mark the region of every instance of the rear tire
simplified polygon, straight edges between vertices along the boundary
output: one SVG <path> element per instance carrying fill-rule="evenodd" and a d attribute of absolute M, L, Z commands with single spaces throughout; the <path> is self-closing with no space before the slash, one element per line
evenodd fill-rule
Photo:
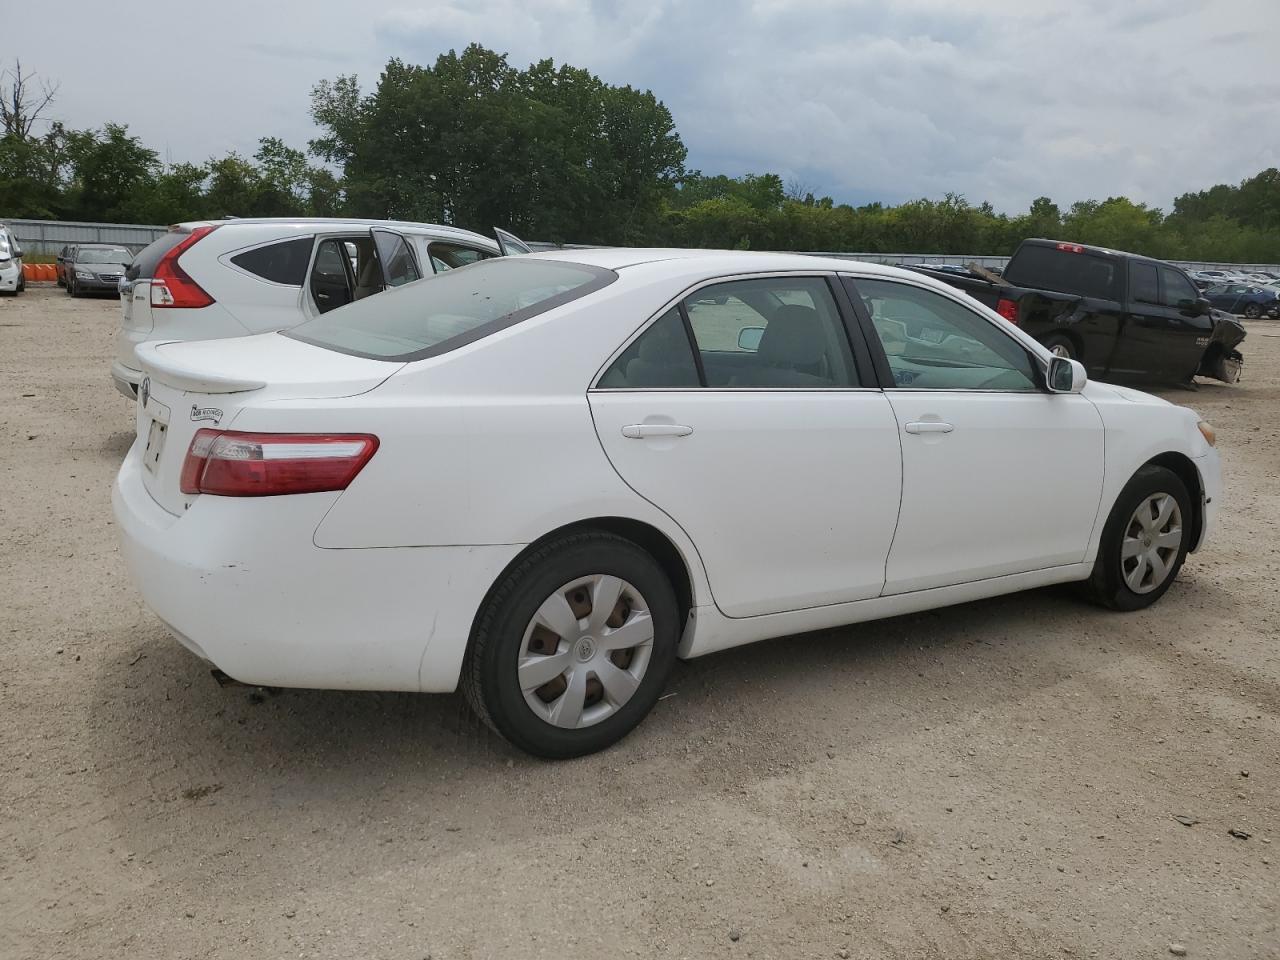
<path fill-rule="evenodd" d="M 1178 575 L 1190 545 L 1192 510 L 1190 495 L 1181 479 L 1168 468 L 1147 464 L 1138 470 L 1121 492 L 1106 523 L 1092 574 L 1085 585 L 1086 594 L 1096 603 L 1114 610 L 1127 611 L 1142 609 L 1156 602 L 1170 587 Z"/>
<path fill-rule="evenodd" d="M 1044 338 L 1041 342 L 1052 353 L 1057 356 L 1072 360 L 1080 360 L 1075 343 L 1068 336 L 1061 334 L 1053 334 Z"/>
<path fill-rule="evenodd" d="M 479 612 L 462 675 L 462 690 L 478 716 L 516 747 L 542 758 L 565 759 L 603 750 L 624 737 L 639 724 L 658 699 L 673 666 L 680 633 L 678 606 L 671 583 L 652 556 L 632 542 L 605 532 L 586 531 L 556 539 L 525 557 L 497 583 Z M 637 638 L 635 645 L 615 647 L 616 637 Z M 596 597 L 605 597 L 598 611 Z"/>
<path fill-rule="evenodd" d="M 1249 319 L 1258 319 L 1261 315 L 1261 308 L 1256 304 L 1247 304 L 1244 309 L 1244 316 Z"/>

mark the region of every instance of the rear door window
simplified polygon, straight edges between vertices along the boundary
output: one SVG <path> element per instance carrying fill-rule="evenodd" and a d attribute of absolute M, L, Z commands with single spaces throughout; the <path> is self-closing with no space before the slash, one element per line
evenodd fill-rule
<path fill-rule="evenodd" d="M 352 263 L 345 242 L 340 239 L 325 239 L 319 244 L 311 274 L 310 289 L 314 306 L 322 314 L 352 302 L 354 282 Z"/>
<path fill-rule="evenodd" d="M 374 229 L 372 232 L 383 267 L 385 281 L 388 286 L 395 287 L 419 279 L 421 275 L 409 245 L 403 236 L 386 230 Z"/>
<path fill-rule="evenodd" d="M 1150 304 L 1159 304 L 1160 302 L 1156 268 L 1154 264 L 1137 261 L 1130 261 L 1130 296 L 1134 302 Z"/>
<path fill-rule="evenodd" d="M 701 384 L 693 350 L 679 307 L 674 307 L 655 322 L 627 347 L 601 378 L 597 385 L 604 389 L 699 388 Z"/>
<path fill-rule="evenodd" d="M 309 236 L 268 244 L 233 256 L 230 261 L 236 266 L 262 279 L 275 283 L 293 286 L 301 286 L 306 278 L 307 266 L 310 260 L 314 237 Z"/>
<path fill-rule="evenodd" d="M 683 301 L 708 387 L 821 389 L 858 386 L 851 350 L 836 302 L 824 277 L 772 277 L 727 282 L 701 288 Z"/>

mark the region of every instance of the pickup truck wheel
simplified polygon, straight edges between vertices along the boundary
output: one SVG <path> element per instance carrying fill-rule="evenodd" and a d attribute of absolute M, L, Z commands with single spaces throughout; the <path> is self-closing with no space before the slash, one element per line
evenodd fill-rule
<path fill-rule="evenodd" d="M 1261 313 L 1260 307 L 1256 304 L 1249 304 L 1245 306 L 1243 313 L 1245 317 L 1251 319 L 1257 319 L 1260 317 Z"/>
<path fill-rule="evenodd" d="M 1075 344 L 1069 337 L 1059 334 L 1047 336 L 1041 343 L 1054 355 L 1068 359 L 1079 360 Z"/>
<path fill-rule="evenodd" d="M 1103 606 L 1122 611 L 1132 611 L 1150 606 L 1167 591 L 1176 578 L 1190 545 L 1191 500 L 1185 485 L 1176 474 L 1164 467 L 1147 465 L 1137 472 L 1121 492 L 1106 523 L 1092 574 L 1086 584 L 1086 591 L 1091 599 Z"/>

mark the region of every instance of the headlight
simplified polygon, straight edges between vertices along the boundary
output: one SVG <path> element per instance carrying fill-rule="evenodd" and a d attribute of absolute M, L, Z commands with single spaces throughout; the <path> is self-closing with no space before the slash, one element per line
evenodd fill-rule
<path fill-rule="evenodd" d="M 75 272 L 77 279 L 83 279 L 90 280 L 94 279 L 94 275 L 91 273 L 86 271 L 82 271 L 77 269 Z"/>
<path fill-rule="evenodd" d="M 1202 420 L 1197 423 L 1198 428 L 1205 440 L 1211 446 L 1216 446 L 1216 433 L 1212 426 L 1206 421 Z"/>

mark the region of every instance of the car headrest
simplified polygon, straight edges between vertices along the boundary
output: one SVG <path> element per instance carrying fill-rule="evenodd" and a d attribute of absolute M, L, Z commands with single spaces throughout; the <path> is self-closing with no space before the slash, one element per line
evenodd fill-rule
<path fill-rule="evenodd" d="M 796 366 L 806 366 L 816 364 L 825 356 L 825 345 L 816 308 L 801 305 L 787 304 L 777 309 L 762 335 L 758 350 L 760 358 L 768 362 Z"/>

